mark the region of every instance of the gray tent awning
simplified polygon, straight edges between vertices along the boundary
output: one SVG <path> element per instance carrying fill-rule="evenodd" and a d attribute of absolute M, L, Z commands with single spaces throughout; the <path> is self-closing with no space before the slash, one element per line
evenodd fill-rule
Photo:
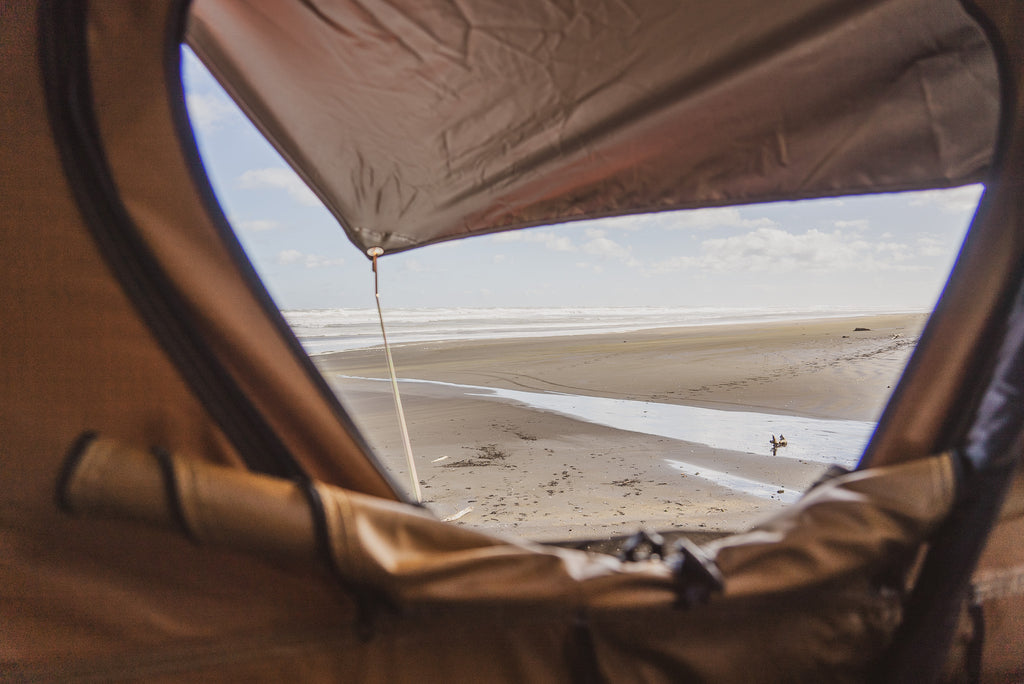
<path fill-rule="evenodd" d="M 195 0 L 187 40 L 253 120 L 319 196 L 360 248 L 380 246 L 390 253 L 463 236 L 583 218 L 669 209 L 959 185 L 979 180 L 990 163 L 998 113 L 997 71 L 983 35 L 954 0 L 721 0 L 615 0 L 586 2 L 489 0 L 401 2 Z"/>

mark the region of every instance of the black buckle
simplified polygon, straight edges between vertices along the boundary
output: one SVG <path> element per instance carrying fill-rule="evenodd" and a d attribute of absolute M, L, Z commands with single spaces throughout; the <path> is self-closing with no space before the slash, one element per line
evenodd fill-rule
<path fill-rule="evenodd" d="M 639 530 L 626 541 L 619 555 L 620 561 L 631 562 L 646 560 L 654 557 L 665 558 L 664 549 L 665 543 L 663 537 L 656 532 L 649 533 L 644 530 Z"/>
<path fill-rule="evenodd" d="M 702 549 L 688 539 L 682 538 L 673 543 L 672 553 L 666 562 L 677 579 L 677 607 L 687 608 L 707 603 L 713 594 L 720 593 L 724 587 L 724 579 L 715 562 L 704 553 Z"/>
<path fill-rule="evenodd" d="M 714 561 L 705 554 L 697 545 L 685 538 L 678 539 L 667 548 L 664 538 L 659 533 L 640 530 L 627 540 L 618 556 L 622 562 L 634 562 L 658 558 L 663 560 L 673 573 L 677 581 L 677 596 L 676 607 L 687 608 L 707 603 L 712 595 L 721 592 L 724 586 L 723 576 Z"/>

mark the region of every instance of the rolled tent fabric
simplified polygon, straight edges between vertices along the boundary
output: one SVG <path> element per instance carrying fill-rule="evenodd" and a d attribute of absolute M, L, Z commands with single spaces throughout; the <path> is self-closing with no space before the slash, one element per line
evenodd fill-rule
<path fill-rule="evenodd" d="M 422 509 L 316 483 L 318 506 L 311 506 L 298 483 L 206 464 L 179 454 L 158 457 L 106 438 L 88 440 L 72 458 L 60 494 L 65 509 L 80 515 L 130 519 L 178 529 L 197 542 L 308 561 L 317 558 L 317 521 L 322 507 L 326 543 L 340 576 L 358 586 L 373 587 L 401 603 L 424 602 L 529 604 L 551 602 L 582 608 L 616 609 L 678 602 L 678 579 L 663 562 L 623 562 L 607 556 L 510 539 L 444 523 Z M 706 546 L 723 573 L 722 599 L 761 594 L 778 594 L 861 575 L 872 577 L 885 568 L 900 563 L 901 553 L 912 552 L 951 509 L 956 489 L 951 455 L 941 455 L 904 464 L 852 473 L 817 486 L 789 508 L 746 533 L 725 537 Z"/>
<path fill-rule="evenodd" d="M 498 0 L 463 2 L 244 2 L 240 0 L 195 0 L 187 40 L 238 103 L 323 201 L 357 246 L 395 252 L 438 241 L 545 223 L 644 211 L 961 185 L 981 179 L 991 160 L 998 109 L 997 72 L 985 37 L 954 0 L 786 0 L 781 2 L 641 0 L 563 4 L 540 0 L 511 4 Z"/>
<path fill-rule="evenodd" d="M 629 562 L 597 554 L 502 538 L 447 524 L 412 506 L 316 484 L 323 517 L 322 537 L 338 577 L 346 588 L 380 598 L 400 615 L 419 610 L 489 610 L 527 614 L 570 630 L 573 619 L 587 620 L 599 647 L 590 655 L 612 681 L 619 681 L 627 671 L 649 669 L 657 680 L 693 670 L 719 681 L 766 681 L 864 673 L 899 622 L 899 597 L 903 575 L 923 540 L 950 512 L 957 487 L 949 454 L 900 465 L 857 472 L 821 484 L 784 512 L 743 534 L 726 537 L 705 547 L 721 572 L 722 588 L 704 605 L 685 605 L 680 600 L 685 587 L 670 562 L 658 558 Z M 295 483 L 204 463 L 181 454 L 158 456 L 135 450 L 115 440 L 100 438 L 85 442 L 72 458 L 60 494 L 65 508 L 78 516 L 134 520 L 178 529 L 201 545 L 239 550 L 298 563 L 315 563 L 319 514 Z M 778 640 L 778 611 L 785 612 L 788 647 L 778 644 L 771 651 L 754 647 L 751 638 Z M 635 643 L 635 622 L 644 620 L 645 646 Z"/>

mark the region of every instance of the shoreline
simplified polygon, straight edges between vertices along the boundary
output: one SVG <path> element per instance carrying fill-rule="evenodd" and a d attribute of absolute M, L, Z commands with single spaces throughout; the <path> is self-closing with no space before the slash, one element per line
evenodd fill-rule
<path fill-rule="evenodd" d="M 794 308 L 621 306 L 617 307 L 492 307 L 422 308 L 387 307 L 384 312 L 391 347 L 444 342 L 532 339 L 610 334 L 631 334 L 640 332 L 727 325 L 749 325 L 821 320 L 836 320 L 891 315 L 916 315 L 929 313 L 921 310 L 884 310 L 842 307 L 827 309 L 820 307 Z M 332 309 L 282 310 L 282 314 L 300 340 L 307 354 L 312 356 L 367 349 L 382 349 L 380 323 L 376 309 L 337 308 Z"/>
<path fill-rule="evenodd" d="M 402 383 L 402 396 L 425 499 L 440 518 L 466 511 L 455 523 L 541 540 L 612 536 L 645 529 L 738 530 L 783 507 L 783 500 L 818 477 L 822 464 L 773 457 L 768 453 L 753 454 L 712 448 L 700 443 L 608 427 L 499 398 L 476 396 L 463 388 L 423 383 Z M 856 421 L 875 421 L 928 317 L 924 314 L 882 314 L 867 316 L 700 326 L 570 336 L 410 343 L 391 348 L 399 377 L 437 382 L 742 411 Z M 378 348 L 350 350 L 312 357 L 399 486 L 409 488 L 390 389 L 386 383 L 337 376 L 386 377 L 382 351 Z M 775 500 L 740 493 L 671 466 L 673 460 L 777 486 L 786 493 Z"/>

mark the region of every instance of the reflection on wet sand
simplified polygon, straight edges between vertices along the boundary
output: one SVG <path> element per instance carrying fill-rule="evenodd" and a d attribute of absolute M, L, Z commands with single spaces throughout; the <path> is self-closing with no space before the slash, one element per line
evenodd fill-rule
<path fill-rule="evenodd" d="M 533 392 L 415 379 L 402 379 L 399 383 L 432 385 L 460 390 L 467 396 L 517 402 L 526 406 L 617 429 L 659 436 L 708 446 L 712 448 L 754 454 L 764 454 L 766 458 L 782 458 L 852 467 L 856 462 L 874 427 L 874 423 L 863 421 L 824 419 L 743 411 L 733 411 L 662 403 L 547 392 Z M 675 469 L 690 476 L 703 478 L 723 487 L 754 496 L 784 501 L 795 499 L 798 493 L 780 488 L 777 484 L 765 483 L 673 459 L 664 459 Z M 791 435 L 782 442 L 774 436 L 784 430 Z M 348 379 L 369 380 L 375 379 L 340 376 Z"/>

